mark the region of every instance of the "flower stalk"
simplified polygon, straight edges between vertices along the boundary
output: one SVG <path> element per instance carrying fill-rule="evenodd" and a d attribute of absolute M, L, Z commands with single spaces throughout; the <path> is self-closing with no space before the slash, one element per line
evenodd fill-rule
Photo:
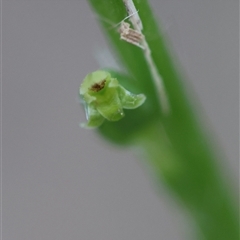
<path fill-rule="evenodd" d="M 144 104 L 135 110 L 125 112 L 125 117 L 118 121 L 104 121 L 98 130 L 106 138 L 113 143 L 138 149 L 138 154 L 144 157 L 146 164 L 150 166 L 158 184 L 164 184 L 173 194 L 185 207 L 201 233 L 197 239 L 212 240 L 224 240 L 228 239 L 239 240 L 238 217 L 237 210 L 232 195 L 229 190 L 228 185 L 219 170 L 217 153 L 215 153 L 208 137 L 202 129 L 196 116 L 195 111 L 192 107 L 192 99 L 188 98 L 183 82 L 183 78 L 175 64 L 166 44 L 166 39 L 160 31 L 152 12 L 146 0 L 123 1 L 119 0 L 88 0 L 100 19 L 108 19 L 113 23 L 121 22 L 127 16 L 131 15 L 130 19 L 135 31 L 139 31 L 144 37 L 142 44 L 145 50 L 121 40 L 118 31 L 109 31 L 109 25 L 105 22 L 100 21 L 103 31 L 110 41 L 118 58 L 127 70 L 127 77 L 120 73 L 115 73 L 119 82 L 133 92 L 141 92 L 147 97 Z M 170 114 L 165 114 L 165 108 L 170 110 Z"/>

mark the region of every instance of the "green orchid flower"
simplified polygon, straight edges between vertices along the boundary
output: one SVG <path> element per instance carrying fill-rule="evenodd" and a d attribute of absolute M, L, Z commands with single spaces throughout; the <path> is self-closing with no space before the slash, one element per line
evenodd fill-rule
<path fill-rule="evenodd" d="M 84 101 L 85 107 L 87 121 L 89 122 L 81 124 L 82 127 L 88 128 L 92 128 L 99 127 L 105 120 L 112 121 L 118 121 L 124 117 L 124 113 L 123 109 L 134 109 L 140 106 L 145 102 L 146 98 L 144 94 L 134 94 L 130 92 L 120 85 L 117 79 L 112 77 L 110 73 L 102 70 L 98 70 L 87 75 L 80 86 L 79 92 Z"/>

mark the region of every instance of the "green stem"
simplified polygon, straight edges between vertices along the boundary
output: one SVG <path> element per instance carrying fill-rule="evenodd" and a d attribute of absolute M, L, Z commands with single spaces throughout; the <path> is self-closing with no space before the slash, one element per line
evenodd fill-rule
<path fill-rule="evenodd" d="M 147 164 L 151 166 L 151 175 L 155 176 L 156 182 L 159 183 L 163 182 L 174 194 L 178 200 L 182 203 L 189 212 L 196 224 L 199 228 L 202 235 L 200 239 L 211 240 L 224 240 L 228 239 L 235 240 L 239 239 L 238 224 L 237 225 L 238 220 L 237 213 L 233 207 L 229 194 L 221 180 L 215 166 L 210 164 L 206 160 L 206 164 L 198 163 L 193 159 L 191 159 L 192 163 L 186 159 L 182 159 L 180 155 L 175 150 L 168 137 L 163 125 L 159 122 L 153 122 L 150 126 L 137 134 L 133 141 L 133 144 L 138 150 L 144 158 Z"/>
<path fill-rule="evenodd" d="M 221 178 L 217 166 L 217 159 L 207 138 L 203 133 L 198 121 L 191 107 L 192 100 L 188 99 L 184 89 L 182 77 L 175 65 L 172 57 L 165 43 L 166 39 L 159 30 L 150 8 L 146 0 L 134 0 L 135 5 L 143 24 L 143 33 L 148 44 L 154 64 L 163 81 L 171 110 L 171 114 L 164 114 L 159 103 L 158 92 L 155 87 L 154 80 L 143 50 L 139 48 L 121 40 L 117 30 L 109 30 L 109 21 L 118 23 L 128 15 L 122 0 L 89 0 L 98 17 L 106 35 L 110 40 L 119 58 L 127 70 L 130 77 L 141 93 L 147 95 L 147 101 L 138 109 L 131 112 L 126 112 L 126 116 L 118 122 L 106 122 L 101 126 L 100 131 L 103 135 L 113 142 L 137 147 L 143 151 L 146 157 L 146 163 L 151 166 L 159 183 L 163 181 L 188 210 L 201 231 L 203 240 L 238 240 L 238 218 L 229 193 L 224 182 Z M 108 19 L 108 22 L 103 19 Z"/>

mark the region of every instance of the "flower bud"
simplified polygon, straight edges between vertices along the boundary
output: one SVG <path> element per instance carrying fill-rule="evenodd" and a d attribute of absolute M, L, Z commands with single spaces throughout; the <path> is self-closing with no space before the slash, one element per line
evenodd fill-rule
<path fill-rule="evenodd" d="M 83 81 L 80 87 L 79 95 L 83 98 L 85 105 L 86 117 L 88 122 L 81 125 L 82 127 L 89 128 L 99 127 L 104 121 L 106 119 L 109 121 L 117 121 L 123 118 L 124 114 L 123 109 L 134 109 L 140 106 L 145 102 L 146 98 L 144 94 L 134 94 L 130 92 L 120 85 L 117 79 L 111 77 L 110 73 L 106 72 L 107 71 L 98 70 L 87 75 Z"/>

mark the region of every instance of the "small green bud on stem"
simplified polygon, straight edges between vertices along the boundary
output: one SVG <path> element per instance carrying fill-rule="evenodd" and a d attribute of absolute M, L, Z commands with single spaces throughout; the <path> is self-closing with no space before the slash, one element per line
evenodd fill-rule
<path fill-rule="evenodd" d="M 86 117 L 88 122 L 80 125 L 83 127 L 88 128 L 92 128 L 99 127 L 104 121 L 106 119 L 109 121 L 117 121 L 123 118 L 124 114 L 123 109 L 134 109 L 140 106 L 145 102 L 146 98 L 144 94 L 134 94 L 130 92 L 120 85 L 117 79 L 111 77 L 110 73 L 106 72 L 107 71 L 98 70 L 87 75 L 80 86 L 79 92 L 84 101 L 85 105 Z"/>

